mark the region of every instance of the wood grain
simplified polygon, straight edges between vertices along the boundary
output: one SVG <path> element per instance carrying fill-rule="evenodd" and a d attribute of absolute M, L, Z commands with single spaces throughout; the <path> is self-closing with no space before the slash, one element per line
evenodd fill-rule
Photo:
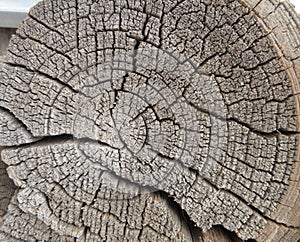
<path fill-rule="evenodd" d="M 300 18 L 289 3 L 275 0 L 188 0 L 184 1 L 162 0 L 143 1 L 43 0 L 33 8 L 11 39 L 5 59 L 0 64 L 0 135 L 1 159 L 7 166 L 7 174 L 16 186 L 5 192 L 9 194 L 10 206 L 4 205 L 6 213 L 0 226 L 0 241 L 238 241 L 243 240 L 296 242 L 300 238 L 299 199 L 300 150 L 299 138 Z"/>

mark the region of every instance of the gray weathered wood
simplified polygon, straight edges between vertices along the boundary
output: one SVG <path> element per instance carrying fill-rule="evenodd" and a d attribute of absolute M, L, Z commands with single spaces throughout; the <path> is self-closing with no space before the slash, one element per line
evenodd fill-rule
<path fill-rule="evenodd" d="M 300 50 L 299 17 L 288 3 L 272 0 L 153 1 L 44 0 L 34 7 L 12 38 L 5 59 L 0 65 L 0 131 L 1 159 L 7 166 L 7 173 L 17 187 L 14 195 L 10 192 L 11 201 L 0 227 L 0 241 L 154 241 L 231 240 L 230 236 L 217 225 L 235 233 L 241 240 L 254 239 L 261 241 L 296 241 L 300 238 L 299 201 L 299 136 Z"/>

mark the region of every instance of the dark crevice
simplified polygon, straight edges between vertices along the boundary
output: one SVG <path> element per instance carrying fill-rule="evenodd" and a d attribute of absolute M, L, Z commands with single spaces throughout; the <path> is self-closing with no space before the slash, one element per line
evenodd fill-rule
<path fill-rule="evenodd" d="M 300 132 L 296 131 L 293 131 L 281 129 L 280 128 L 276 130 L 269 132 L 264 132 L 259 130 L 244 122 L 236 118 L 232 117 L 225 120 L 227 121 L 231 121 L 236 123 L 247 128 L 252 132 L 261 136 L 266 137 L 272 137 L 276 136 L 276 137 L 281 134 L 284 135 L 288 136 L 292 136 L 295 135 L 300 134 Z"/>
<path fill-rule="evenodd" d="M 183 224 L 187 226 L 188 230 L 189 230 L 193 240 L 191 241 L 196 242 L 203 242 L 205 241 L 220 242 L 224 241 L 229 242 L 227 241 L 236 242 L 242 242 L 244 241 L 240 239 L 235 232 L 230 231 L 226 229 L 221 225 L 216 225 L 212 226 L 212 228 L 205 232 L 200 228 L 196 225 L 196 223 L 192 221 L 189 215 L 180 206 L 169 194 L 163 191 L 159 190 L 160 191 L 153 192 L 153 193 L 158 195 L 164 199 L 167 203 L 176 213 L 179 217 L 183 223 Z M 252 239 L 245 241 L 248 242 L 256 242 L 256 241 Z M 222 241 L 220 241 L 220 238 L 222 238 Z"/>
<path fill-rule="evenodd" d="M 203 238 L 208 239 L 213 242 L 221 242 L 220 239 L 221 238 L 222 238 L 222 242 L 224 241 L 229 242 L 243 242 L 243 240 L 238 237 L 236 233 L 228 230 L 221 225 L 214 225 L 212 228 L 205 233 L 202 234 Z"/>
<path fill-rule="evenodd" d="M 89 226 L 88 228 L 86 225 L 82 235 L 79 240 L 82 242 L 88 242 L 87 239 L 87 235 L 89 230 Z"/>
<path fill-rule="evenodd" d="M 64 53 L 60 51 L 59 50 L 54 48 L 51 46 L 47 45 L 47 44 L 42 42 L 41 40 L 33 38 L 34 37 L 28 36 L 24 37 L 17 33 L 15 35 L 19 38 L 23 40 L 26 40 L 27 39 L 35 43 L 37 43 L 46 48 L 64 57 L 65 58 L 67 58 L 70 63 L 73 64 L 72 61 L 72 59 Z"/>
<path fill-rule="evenodd" d="M 234 117 L 227 118 L 215 112 L 211 111 L 208 109 L 202 108 L 192 103 L 186 99 L 187 102 L 193 107 L 199 111 L 204 113 L 226 123 L 227 122 L 233 122 L 238 124 L 248 129 L 252 132 L 260 136 L 268 138 L 276 136 L 277 138 L 280 134 L 283 135 L 290 136 L 300 134 L 300 132 L 298 131 L 293 131 L 281 129 L 277 129 L 273 131 L 269 132 L 262 131 L 257 129 L 253 127 L 249 124 L 242 121 Z"/>
<path fill-rule="evenodd" d="M 198 227 L 196 226 L 195 222 L 193 222 L 185 210 L 182 209 L 179 204 L 175 201 L 173 197 L 172 197 L 167 193 L 161 190 L 157 190 L 159 191 L 154 191 L 153 193 L 163 198 L 167 203 L 179 217 L 184 225 L 186 225 L 188 229 L 189 230 L 193 240 L 193 242 L 201 242 L 202 240 L 201 241 L 202 230 Z"/>
<path fill-rule="evenodd" d="M 242 242 L 242 240 L 238 237 L 236 233 L 228 230 L 221 225 L 217 225 L 219 226 L 216 226 L 217 227 L 222 231 L 222 234 L 227 234 L 229 238 L 232 242 Z M 213 225 L 213 229 L 215 228 L 215 225 L 214 227 Z"/>
<path fill-rule="evenodd" d="M 29 11 L 28 16 L 39 24 L 46 28 L 47 29 L 52 31 L 63 37 L 64 37 L 64 34 L 60 32 L 54 27 L 50 26 L 51 25 L 46 24 L 40 20 L 38 19 L 34 16 L 33 16 L 31 12 L 30 13 Z"/>
<path fill-rule="evenodd" d="M 139 242 L 140 240 L 141 242 L 141 238 L 143 231 L 144 227 L 145 215 L 145 210 L 147 209 L 145 209 L 147 206 L 147 200 L 145 200 L 144 208 L 142 212 L 141 213 L 141 221 L 142 227 L 139 232 L 137 237 Z"/>
<path fill-rule="evenodd" d="M 75 17 L 76 25 L 76 47 L 78 51 L 79 49 L 79 39 L 80 41 L 79 32 L 79 17 L 78 12 L 79 8 L 78 4 L 78 0 L 75 0 L 75 8 L 76 14 L 75 12 L 76 18 Z"/>
<path fill-rule="evenodd" d="M 20 64 L 18 64 L 10 62 L 4 61 L 5 64 L 11 67 L 21 68 L 26 70 L 27 71 L 31 73 L 37 74 L 48 79 L 55 81 L 64 87 L 69 88 L 71 92 L 78 93 L 80 92 L 76 90 L 72 87 L 72 86 L 65 82 L 64 82 L 58 78 L 53 77 L 45 73 L 40 71 L 37 69 L 32 70 L 27 67 L 27 66 Z M 14 53 L 10 52 L 12 55 L 16 55 Z"/>
<path fill-rule="evenodd" d="M 11 199 L 15 193 L 15 192 L 18 188 L 10 178 L 6 170 L 7 166 L 0 158 L 0 201 L 0 225 L 2 225 L 2 221 L 1 217 L 3 217 L 7 212 L 8 206 L 11 200 Z M 1 152 L 1 147 L 0 149 L 0 154 Z"/>
<path fill-rule="evenodd" d="M 15 146 L 9 146 L 3 147 L 3 149 L 10 148 L 16 149 L 33 147 L 38 146 L 42 146 L 46 145 L 57 144 L 73 140 L 75 139 L 73 135 L 66 134 L 61 134 L 61 135 L 42 137 L 35 137 L 39 140 L 37 140 L 33 142 L 19 145 Z"/>
<path fill-rule="evenodd" d="M 25 125 L 23 121 L 21 121 L 17 116 L 16 117 L 14 113 L 7 108 L 6 108 L 2 106 L 0 106 L 0 110 L 2 109 L 4 111 L 10 114 L 14 119 L 18 121 L 19 124 L 27 130 L 30 135 L 32 135 L 33 138 L 35 138 L 37 137 L 34 137 L 32 133 L 29 128 Z"/>

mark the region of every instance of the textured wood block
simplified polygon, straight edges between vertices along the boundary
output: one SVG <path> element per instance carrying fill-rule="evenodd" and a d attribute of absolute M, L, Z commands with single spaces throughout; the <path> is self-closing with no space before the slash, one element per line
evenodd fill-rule
<path fill-rule="evenodd" d="M 183 1 L 163 0 L 140 1 L 44 0 L 34 7 L 11 39 L 5 59 L 0 64 L 0 135 L 1 159 L 11 180 L 4 179 L 0 187 L 13 181 L 16 187 L 11 186 L 3 192 L 10 202 L 0 200 L 6 213 L 0 226 L 0 241 L 236 241 L 254 239 L 258 241 L 296 241 L 300 238 L 299 199 L 299 98 L 300 18 L 289 3 L 275 0 L 214 0 L 210 1 L 190 0 Z"/>

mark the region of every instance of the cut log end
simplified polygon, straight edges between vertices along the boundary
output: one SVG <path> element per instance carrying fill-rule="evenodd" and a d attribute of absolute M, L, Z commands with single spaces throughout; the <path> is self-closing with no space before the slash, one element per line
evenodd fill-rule
<path fill-rule="evenodd" d="M 299 106 L 300 50 L 299 17 L 289 3 L 270 0 L 175 1 L 171 0 L 140 1 L 44 0 L 33 7 L 12 38 L 4 61 L 0 63 L 0 150 L 3 163 L 0 167 L 0 218 L 5 214 L 0 226 L 0 241 L 234 241 L 296 241 L 300 238 L 299 199 L 300 150 L 299 135 L 300 129 Z"/>

